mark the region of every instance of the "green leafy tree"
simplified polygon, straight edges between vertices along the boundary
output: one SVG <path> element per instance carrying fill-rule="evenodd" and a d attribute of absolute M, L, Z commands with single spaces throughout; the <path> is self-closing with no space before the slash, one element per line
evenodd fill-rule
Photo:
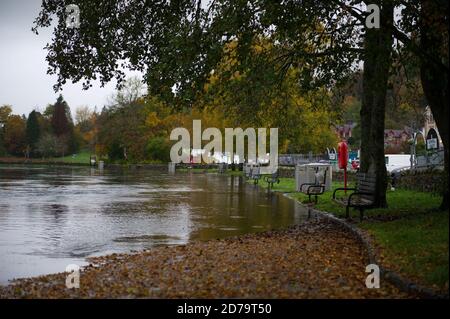
<path fill-rule="evenodd" d="M 147 145 L 146 151 L 147 151 L 149 157 L 153 160 L 164 162 L 169 162 L 170 160 L 170 150 L 171 146 L 170 141 L 167 140 L 167 137 L 161 136 L 159 137 L 155 137 L 151 139 L 150 140 Z"/>
<path fill-rule="evenodd" d="M 43 158 L 47 158 L 56 156 L 58 153 L 59 149 L 59 145 L 58 138 L 54 135 L 49 133 L 45 133 L 39 140 L 37 146 L 38 153 L 41 154 Z"/>
<path fill-rule="evenodd" d="M 99 134 L 98 132 L 99 143 L 105 146 L 111 160 L 127 160 L 135 162 L 140 161 L 145 159 L 145 151 L 148 138 L 148 131 L 145 126 L 145 110 L 141 101 L 136 101 L 129 105 L 111 107 L 102 114 L 99 119 Z"/>
<path fill-rule="evenodd" d="M 29 114 L 27 121 L 26 128 L 26 134 L 27 144 L 29 147 L 31 152 L 30 156 L 36 156 L 37 154 L 37 144 L 39 140 L 40 136 L 40 129 L 38 117 L 39 113 L 34 110 Z"/>
<path fill-rule="evenodd" d="M 144 87 L 136 78 L 131 78 L 123 82 L 124 86 L 114 94 L 110 100 L 110 105 L 102 110 L 101 114 L 97 117 L 96 121 L 98 125 L 98 140 L 99 144 L 104 146 L 110 160 L 122 160 L 134 162 L 142 161 L 147 158 L 146 147 L 150 134 L 150 129 L 146 124 L 147 115 L 149 110 L 147 102 L 142 96 Z"/>

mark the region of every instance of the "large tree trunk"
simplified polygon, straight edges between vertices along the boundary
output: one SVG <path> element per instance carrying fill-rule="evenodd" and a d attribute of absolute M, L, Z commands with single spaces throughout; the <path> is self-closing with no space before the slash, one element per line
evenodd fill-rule
<path fill-rule="evenodd" d="M 393 7 L 389 0 L 379 0 L 374 2 L 381 8 L 380 17 L 380 29 L 366 29 L 366 33 L 364 43 L 364 52 L 363 94 L 361 112 L 361 172 L 372 174 L 376 176 L 376 188 L 375 205 L 378 207 L 386 207 L 387 203 L 386 199 L 387 177 L 385 162 L 384 145 L 385 111 L 387 87 L 389 75 L 389 71 L 392 61 L 391 53 L 393 41 L 391 29 L 393 21 Z"/>
<path fill-rule="evenodd" d="M 443 200 L 441 205 L 441 209 L 448 209 L 450 196 L 448 184 L 449 170 L 449 112 L 448 71 L 444 69 L 440 63 L 448 64 L 448 0 L 437 1 L 421 0 L 420 29 L 421 40 L 420 44 L 422 51 L 427 53 L 426 56 L 421 58 L 421 76 L 422 86 L 435 120 L 444 145 L 444 165 L 446 177 L 443 192 Z"/>

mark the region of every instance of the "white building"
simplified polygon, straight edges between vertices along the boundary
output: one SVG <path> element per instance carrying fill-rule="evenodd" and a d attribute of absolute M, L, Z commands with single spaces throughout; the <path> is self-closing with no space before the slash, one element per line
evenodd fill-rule
<path fill-rule="evenodd" d="M 436 137 L 436 141 L 438 148 L 442 148 L 443 146 L 442 140 L 440 135 L 433 115 L 429 106 L 427 106 L 425 112 L 425 118 L 424 129 L 423 133 L 426 140 L 428 140 L 433 137 Z M 430 142 L 434 144 L 433 140 Z M 435 146 L 433 145 L 428 145 L 431 146 Z"/>

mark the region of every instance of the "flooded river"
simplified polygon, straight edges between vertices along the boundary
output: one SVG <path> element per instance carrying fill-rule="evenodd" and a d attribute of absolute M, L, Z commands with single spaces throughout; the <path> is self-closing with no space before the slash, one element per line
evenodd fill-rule
<path fill-rule="evenodd" d="M 178 173 L 174 175 L 148 170 L 100 171 L 96 169 L 77 167 L 60 167 L 14 166 L 0 165 L 0 283 L 5 285 L 10 279 L 64 271 L 68 264 L 85 265 L 85 257 L 102 255 L 115 252 L 126 252 L 151 248 L 156 245 L 169 245 L 184 244 L 194 240 L 205 240 L 279 228 L 302 222 L 308 216 L 303 208 L 283 195 L 275 194 L 270 195 L 239 177 L 200 173 Z"/>

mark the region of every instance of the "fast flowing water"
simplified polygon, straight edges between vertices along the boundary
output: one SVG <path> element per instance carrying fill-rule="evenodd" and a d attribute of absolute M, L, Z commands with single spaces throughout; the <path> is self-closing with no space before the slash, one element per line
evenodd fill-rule
<path fill-rule="evenodd" d="M 66 266 L 70 264 L 85 265 L 85 257 L 146 249 L 159 245 L 185 244 L 193 240 L 205 240 L 279 228 L 302 222 L 307 216 L 305 209 L 281 194 L 270 194 L 244 181 L 242 177 L 200 173 L 178 173 L 174 175 L 150 170 L 100 171 L 96 169 L 77 167 L 0 166 L 0 283 L 5 284 L 11 279 L 65 271 Z"/>

